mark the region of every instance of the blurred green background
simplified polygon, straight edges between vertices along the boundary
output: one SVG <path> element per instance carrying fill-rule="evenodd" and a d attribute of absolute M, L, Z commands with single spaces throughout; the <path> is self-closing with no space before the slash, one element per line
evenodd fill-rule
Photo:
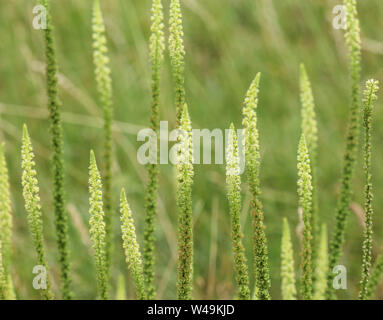
<path fill-rule="evenodd" d="M 319 195 L 320 219 L 332 229 L 337 198 L 348 114 L 350 86 L 343 32 L 332 27 L 333 7 L 342 0 L 208 0 L 183 0 L 186 59 L 186 93 L 194 128 L 228 128 L 231 121 L 240 127 L 242 102 L 248 87 L 257 72 L 262 72 L 259 112 L 259 124 L 262 158 L 261 180 L 270 259 L 273 298 L 280 298 L 280 247 L 282 218 L 287 216 L 294 231 L 294 244 L 297 271 L 299 263 L 299 241 L 295 231 L 299 223 L 296 186 L 296 153 L 300 132 L 299 63 L 304 62 L 312 82 L 319 123 Z M 20 145 L 22 124 L 27 122 L 34 144 L 43 203 L 45 236 L 54 289 L 58 294 L 59 274 L 53 222 L 51 177 L 49 167 L 50 149 L 44 75 L 44 50 L 42 32 L 32 29 L 34 0 L 0 0 L 0 139 L 5 141 L 11 181 L 14 213 L 13 271 L 18 297 L 26 299 L 39 298 L 39 294 L 32 288 L 32 270 L 35 260 L 21 193 Z M 63 102 L 66 174 L 67 207 L 70 218 L 70 241 L 75 297 L 81 299 L 96 299 L 95 271 L 88 233 L 88 172 L 89 150 L 93 147 L 101 162 L 103 130 L 100 110 L 93 73 L 91 33 L 91 0 L 53 1 L 52 9 L 60 74 L 60 96 Z M 150 33 L 150 0 L 103 0 L 102 5 L 108 36 L 113 83 L 116 126 L 114 132 L 116 160 L 114 164 L 116 207 L 120 188 L 125 187 L 134 212 L 139 239 L 142 244 L 144 192 L 147 171 L 136 160 L 136 134 L 139 128 L 148 126 L 150 100 L 150 66 L 148 56 L 148 40 Z M 228 299 L 234 297 L 233 273 L 228 206 L 226 198 L 224 167 L 220 165 L 196 165 L 193 200 L 195 245 L 195 298 Z M 177 234 L 173 170 L 171 165 L 161 165 L 157 255 L 158 298 L 175 298 Z M 358 1 L 363 41 L 363 81 L 371 77 L 383 81 L 383 2 L 379 0 Z M 360 151 L 354 187 L 353 211 L 350 217 L 342 262 L 348 269 L 348 289 L 339 293 L 342 298 L 356 298 L 360 279 L 363 203 L 362 153 Z M 373 181 L 375 186 L 375 228 L 374 257 L 383 249 L 383 218 L 379 209 L 383 207 L 383 175 L 381 142 L 383 138 L 383 102 L 379 100 L 374 115 Z M 114 298 L 119 275 L 125 275 L 128 298 L 134 298 L 134 290 L 124 259 L 120 238 L 119 215 L 116 210 L 112 294 Z M 168 120 L 174 128 L 175 110 L 169 61 L 167 53 L 161 84 L 161 120 Z M 249 265 L 252 271 L 251 221 L 249 214 L 249 193 L 244 182 L 242 223 Z M 163 0 L 166 22 L 170 0 Z M 383 285 L 378 296 L 383 299 Z"/>

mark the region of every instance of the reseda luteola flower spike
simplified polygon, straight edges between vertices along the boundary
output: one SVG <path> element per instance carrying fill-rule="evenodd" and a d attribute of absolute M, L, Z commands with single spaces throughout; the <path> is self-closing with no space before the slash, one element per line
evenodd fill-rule
<path fill-rule="evenodd" d="M 307 142 L 307 146 L 312 159 L 316 159 L 317 152 L 318 136 L 317 122 L 316 120 L 315 107 L 313 95 L 310 81 L 305 68 L 304 64 L 300 64 L 300 95 L 302 107 L 301 113 L 302 119 L 302 130 Z"/>
<path fill-rule="evenodd" d="M 314 284 L 315 289 L 313 299 L 316 300 L 325 300 L 325 293 L 327 285 L 328 261 L 328 241 L 327 230 L 326 225 L 322 225 L 319 242 L 318 255 L 316 273 L 316 280 Z"/>
<path fill-rule="evenodd" d="M 300 96 L 302 108 L 301 107 L 302 127 L 302 131 L 306 139 L 308 151 L 309 150 L 311 166 L 313 191 L 311 219 L 312 231 L 312 260 L 313 282 L 315 284 L 315 278 L 316 272 L 315 272 L 317 261 L 318 237 L 319 236 L 318 219 L 317 183 L 316 172 L 317 155 L 318 135 L 317 123 L 314 100 L 310 81 L 305 68 L 304 64 L 300 64 Z"/>
<path fill-rule="evenodd" d="M 180 141 L 180 147 L 177 156 L 177 164 L 176 168 L 177 174 L 177 183 L 176 200 L 178 211 L 178 266 L 177 289 L 177 295 L 179 300 L 188 300 L 192 299 L 193 278 L 193 232 L 192 203 L 192 189 L 194 172 L 192 160 L 193 158 L 192 131 L 192 127 L 186 103 L 183 109 L 180 128 L 184 134 Z"/>
<path fill-rule="evenodd" d="M 284 217 L 283 224 L 282 242 L 281 249 L 281 277 L 282 285 L 281 283 L 282 299 L 285 300 L 296 300 L 297 296 L 294 265 L 293 249 L 288 221 Z"/>
<path fill-rule="evenodd" d="M 358 145 L 360 121 L 360 91 L 361 51 L 361 45 L 359 21 L 357 15 L 356 0 L 343 0 L 346 7 L 347 20 L 345 37 L 349 55 L 349 67 L 351 75 L 352 87 L 352 98 L 350 110 L 349 126 L 347 136 L 347 143 L 344 158 L 341 185 L 340 197 L 337 205 L 335 221 L 335 225 L 332 238 L 330 242 L 329 251 L 329 268 L 327 289 L 325 298 L 330 299 L 334 298 L 333 280 L 334 276 L 332 271 L 341 256 L 341 252 L 345 236 L 345 231 L 349 213 L 349 206 L 352 196 L 352 179 L 354 174 Z"/>
<path fill-rule="evenodd" d="M 93 35 L 93 58 L 95 70 L 94 69 L 98 93 L 103 110 L 104 120 L 104 147 L 103 168 L 102 172 L 104 189 L 104 205 L 105 215 L 106 237 L 106 251 L 108 278 L 112 258 L 113 218 L 112 173 L 113 152 L 112 131 L 113 112 L 112 89 L 112 81 L 110 75 L 107 41 L 105 34 L 105 27 L 99 0 L 94 0 L 93 7 L 93 17 L 92 21 Z"/>
<path fill-rule="evenodd" d="M 3 260 L 2 265 L 4 270 L 5 284 L 4 292 L 4 296 L 6 300 L 13 300 L 16 298 L 15 295 L 10 271 L 11 255 L 11 245 L 12 223 L 10 189 L 8 171 L 5 156 L 5 147 L 3 142 L 0 145 L 0 241 L 2 245 L 2 249 L 0 251 Z"/>
<path fill-rule="evenodd" d="M 184 75 L 184 61 L 185 51 L 183 41 L 183 35 L 182 16 L 180 4 L 180 0 L 171 0 L 170 8 L 169 31 L 169 52 L 171 61 L 172 71 L 173 76 L 175 83 L 175 96 L 177 127 L 179 127 L 182 114 L 183 107 L 185 103 Z"/>
<path fill-rule="evenodd" d="M 364 93 L 364 123 L 365 134 L 364 153 L 365 186 L 365 225 L 362 260 L 362 268 L 361 287 L 359 295 L 360 300 L 364 300 L 367 299 L 368 284 L 371 266 L 373 233 L 373 197 L 372 174 L 371 170 L 372 150 L 371 134 L 372 128 L 372 117 L 373 105 L 377 98 L 377 93 L 379 89 L 378 81 L 371 79 L 366 82 L 366 87 Z"/>
<path fill-rule="evenodd" d="M 138 299 L 142 300 L 146 299 L 144 279 L 143 267 L 141 255 L 139 245 L 137 241 L 136 233 L 132 213 L 126 197 L 124 188 L 121 193 L 121 204 L 120 208 L 121 214 L 121 220 L 122 224 L 121 226 L 122 232 L 123 246 L 125 250 L 126 261 L 133 278 L 135 285 Z"/>
<path fill-rule="evenodd" d="M 143 254 L 144 260 L 144 271 L 147 294 L 147 299 L 155 299 L 155 286 L 154 282 L 155 274 L 155 228 L 157 211 L 158 178 L 159 172 L 157 164 L 148 164 L 148 174 L 149 180 L 146 188 L 145 199 L 145 213 L 144 250 Z M 164 55 L 165 43 L 163 28 L 164 28 L 163 19 L 163 9 L 161 0 L 153 0 L 152 7 L 152 21 L 150 43 L 150 55 L 152 67 L 152 99 L 150 111 L 151 115 L 150 121 L 152 130 L 158 134 L 159 129 L 160 77 L 160 73 Z M 158 151 L 156 155 L 158 158 Z"/>
<path fill-rule="evenodd" d="M 37 177 L 37 173 L 35 168 L 34 155 L 31 142 L 26 125 L 25 124 L 23 129 L 22 150 L 22 179 L 23 195 L 25 203 L 25 208 L 28 214 L 28 222 L 32 238 L 32 240 L 37 256 L 37 264 L 43 266 L 46 270 L 46 284 L 47 288 L 45 290 L 41 290 L 41 294 L 44 299 L 50 300 L 54 298 L 51 289 L 51 283 L 48 274 L 48 270 L 46 260 L 43 236 L 43 224 L 38 182 Z"/>
<path fill-rule="evenodd" d="M 52 165 L 53 175 L 53 185 L 55 221 L 61 275 L 62 296 L 64 300 L 72 298 L 69 256 L 68 241 L 68 220 L 65 208 L 64 173 L 63 146 L 63 139 L 61 119 L 61 103 L 58 96 L 58 80 L 57 76 L 58 70 L 56 58 L 52 20 L 50 9 L 50 0 L 40 0 L 42 5 L 46 8 L 46 29 L 44 30 L 45 40 L 46 68 L 47 93 L 51 135 L 51 144 L 53 151 Z"/>
<path fill-rule="evenodd" d="M 238 293 L 237 294 L 238 299 L 243 300 L 250 300 L 249 278 L 248 275 L 247 260 L 245 256 L 245 250 L 242 241 L 243 235 L 241 231 L 240 221 L 241 207 L 241 183 L 239 165 L 240 161 L 238 153 L 238 145 L 236 132 L 233 124 L 231 124 L 228 136 L 228 144 L 226 154 L 226 173 L 227 195 L 229 203 L 232 232 L 231 230 L 232 243 L 234 258 L 234 267 Z"/>
<path fill-rule="evenodd" d="M 92 150 L 90 156 L 89 179 L 89 191 L 90 195 L 89 202 L 90 209 L 89 207 L 90 218 L 89 222 L 90 228 L 90 237 L 93 245 L 96 268 L 97 276 L 97 282 L 99 294 L 99 298 L 103 300 L 107 300 L 109 287 L 108 284 L 108 278 L 106 250 L 106 231 L 104 219 L 103 198 L 101 177 L 97 165 L 95 156 Z"/>
<path fill-rule="evenodd" d="M 258 104 L 259 85 L 261 74 L 258 72 L 248 91 L 244 102 L 243 115 L 243 124 L 246 131 L 245 138 L 245 158 L 248 181 L 252 198 L 252 208 L 251 212 L 253 220 L 252 224 L 254 237 L 254 246 L 255 284 L 256 288 L 255 293 L 255 298 L 259 300 L 270 300 L 270 277 L 268 263 L 268 252 L 262 204 L 260 198 L 260 187 L 259 174 L 260 168 L 259 135 L 257 127 L 257 116 L 256 111 Z"/>
<path fill-rule="evenodd" d="M 299 206 L 302 210 L 302 216 L 304 224 L 303 230 L 302 251 L 302 282 L 301 280 L 302 295 L 303 299 L 308 300 L 312 299 L 312 250 L 311 246 L 312 240 L 311 216 L 312 204 L 312 182 L 310 160 L 305 138 L 302 134 L 300 141 L 298 151 L 298 186 Z"/>

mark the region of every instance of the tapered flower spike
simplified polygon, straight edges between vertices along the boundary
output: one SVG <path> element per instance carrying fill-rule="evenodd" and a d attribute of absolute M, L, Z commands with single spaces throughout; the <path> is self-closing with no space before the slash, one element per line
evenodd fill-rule
<path fill-rule="evenodd" d="M 320 236 L 320 241 L 318 251 L 318 255 L 316 273 L 316 277 L 314 295 L 314 300 L 325 300 L 325 293 L 327 285 L 328 261 L 328 249 L 327 230 L 326 225 L 322 225 Z"/>
<path fill-rule="evenodd" d="M 147 294 L 147 299 L 155 299 L 155 286 L 154 282 L 155 274 L 155 228 L 157 211 L 158 177 L 159 173 L 157 164 L 148 164 L 148 172 L 149 180 L 146 188 L 145 199 L 145 209 L 146 213 L 145 220 L 144 243 L 144 250 L 143 254 L 144 260 L 144 271 Z M 150 54 L 152 66 L 152 90 L 151 117 L 150 121 L 152 130 L 158 134 L 159 128 L 159 119 L 160 75 L 163 59 L 165 46 L 163 18 L 163 9 L 161 0 L 153 0 L 152 5 L 152 21 L 150 43 Z M 158 159 L 158 153 L 156 149 L 156 154 Z"/>
<path fill-rule="evenodd" d="M 179 126 L 182 114 L 183 107 L 185 103 L 184 75 L 184 61 L 185 51 L 183 41 L 184 32 L 183 32 L 181 8 L 179 0 L 171 0 L 170 8 L 169 31 L 169 50 L 172 68 L 172 72 L 175 83 L 175 97 L 176 111 L 177 127 Z"/>
<path fill-rule="evenodd" d="M 22 179 L 23 195 L 25 203 L 25 208 L 28 214 L 28 222 L 32 238 L 32 240 L 37 256 L 37 263 L 42 266 L 47 270 L 46 256 L 45 253 L 43 235 L 43 224 L 38 182 L 37 177 L 37 173 L 35 168 L 34 155 L 31 142 L 26 125 L 24 125 L 22 147 Z M 54 299 L 53 294 L 51 291 L 51 283 L 48 275 L 46 281 L 47 288 L 45 290 L 41 290 L 41 294 L 44 299 L 49 300 Z"/>
<path fill-rule="evenodd" d="M 373 105 L 377 98 L 377 93 L 379 89 L 379 85 L 378 81 L 372 79 L 367 81 L 364 93 L 364 126 L 365 132 L 364 155 L 365 183 L 365 225 L 362 260 L 362 268 L 361 287 L 359 297 L 362 300 L 367 299 L 368 281 L 371 267 L 373 228 L 373 192 L 371 168 L 372 148 L 371 136 L 372 126 L 372 117 Z"/>
<path fill-rule="evenodd" d="M 176 200 L 178 211 L 178 266 L 177 289 L 177 295 L 179 300 L 188 300 L 192 299 L 193 276 L 193 230 L 192 207 L 192 189 L 194 172 L 193 168 L 192 137 L 192 128 L 187 106 L 185 105 L 183 110 L 180 128 L 184 134 L 180 142 L 179 152 L 177 154 L 177 164 L 176 168 L 177 174 L 177 185 Z"/>
<path fill-rule="evenodd" d="M 299 205 L 302 210 L 302 214 L 304 225 L 303 229 L 302 252 L 302 284 L 301 286 L 303 299 L 308 300 L 312 299 L 312 294 L 313 290 L 312 285 L 312 250 L 311 246 L 312 240 L 311 214 L 312 206 L 312 180 L 309 154 L 304 135 L 301 136 L 298 151 L 298 187 Z"/>
<path fill-rule="evenodd" d="M 349 206 L 352 196 L 352 179 L 354 175 L 358 145 L 360 121 L 360 89 L 361 53 L 361 45 L 359 21 L 357 15 L 356 0 L 344 0 L 347 15 L 346 32 L 345 37 L 349 55 L 349 67 L 351 75 L 352 88 L 349 124 L 347 136 L 347 143 L 345 152 L 341 182 L 341 189 L 337 207 L 333 235 L 330 242 L 329 251 L 329 267 L 328 280 L 326 294 L 326 299 L 333 299 L 335 294 L 332 286 L 334 275 L 332 271 L 338 262 L 341 256 L 341 252 L 345 236 L 345 231 L 349 214 Z"/>
<path fill-rule="evenodd" d="M 383 276 L 383 254 L 380 254 L 375 263 L 371 269 L 370 275 L 368 280 L 366 293 L 365 300 L 372 299 L 372 298 L 379 284 L 382 280 Z"/>
<path fill-rule="evenodd" d="M 104 219 L 103 198 L 101 177 L 97 165 L 95 156 L 93 151 L 91 151 L 89 173 L 89 190 L 90 196 L 89 200 L 90 210 L 89 208 L 90 218 L 89 224 L 90 226 L 90 236 L 93 246 L 96 267 L 99 298 L 103 300 L 108 300 L 108 292 L 109 288 L 108 283 L 108 279 L 106 249 L 106 229 Z"/>
<path fill-rule="evenodd" d="M 123 189 L 121 193 L 121 214 L 123 246 L 125 250 L 126 261 L 128 265 L 130 271 L 133 277 L 136 289 L 138 299 L 142 300 L 146 299 L 144 279 L 143 266 L 139 245 L 137 241 L 135 228 L 133 219 L 130 207 L 126 198 L 125 190 Z"/>
<path fill-rule="evenodd" d="M 93 19 L 92 23 L 93 33 L 93 58 L 95 70 L 95 76 L 98 92 L 103 110 L 104 120 L 104 149 L 103 168 L 102 172 L 104 188 L 104 199 L 106 234 L 106 249 L 108 278 L 112 254 L 112 238 L 113 232 L 112 228 L 113 222 L 113 205 L 112 186 L 113 180 L 112 174 L 113 152 L 112 130 L 113 112 L 113 101 L 112 82 L 110 74 L 107 41 L 105 34 L 105 27 L 99 0 L 94 0 L 93 7 Z"/>
<path fill-rule="evenodd" d="M 282 300 L 297 300 L 297 290 L 295 284 L 294 258 L 293 245 L 291 241 L 290 229 L 289 224 L 285 217 L 283 220 L 282 246 L 281 253 L 281 258 L 282 264 L 281 268 L 282 290 Z"/>
<path fill-rule="evenodd" d="M 318 134 L 314 100 L 310 81 L 305 68 L 304 64 L 300 64 L 300 95 L 302 107 L 301 113 L 302 115 L 302 131 L 306 138 L 307 142 L 307 146 L 310 152 L 311 158 L 315 159 L 317 154 Z"/>
<path fill-rule="evenodd" d="M 248 181 L 252 198 L 252 209 L 251 211 L 253 222 L 252 222 L 254 238 L 254 244 L 255 284 L 255 298 L 259 300 L 270 300 L 270 277 L 268 263 L 268 252 L 264 221 L 263 210 L 262 204 L 260 198 L 260 183 L 259 179 L 260 165 L 260 158 L 259 135 L 257 127 L 257 116 L 256 111 L 258 104 L 259 85 L 261 74 L 258 72 L 247 93 L 243 110 L 243 124 L 246 130 L 245 139 L 245 158 Z"/>
<path fill-rule="evenodd" d="M 231 224 L 232 230 L 231 234 L 234 258 L 234 263 L 235 277 L 238 291 L 237 295 L 240 300 L 249 300 L 250 298 L 249 280 L 248 273 L 247 260 L 245 254 L 245 250 L 242 241 L 243 235 L 241 231 L 240 219 L 241 209 L 241 184 L 239 162 L 237 135 L 233 124 L 231 124 L 228 137 L 228 144 L 226 154 L 227 158 L 226 172 L 227 194 L 230 210 Z"/>
<path fill-rule="evenodd" d="M 316 171 L 317 156 L 318 134 L 317 123 L 315 109 L 314 99 L 310 81 L 305 68 L 304 64 L 300 64 L 300 96 L 302 108 L 301 107 L 302 127 L 302 131 L 306 139 L 307 145 L 309 151 L 311 164 L 311 170 L 313 179 L 312 183 L 313 187 L 313 204 L 311 216 L 312 234 L 312 257 L 313 283 L 315 283 L 315 278 L 316 272 L 315 272 L 317 260 L 317 252 L 319 243 L 318 208 L 317 194 Z"/>
<path fill-rule="evenodd" d="M 55 46 L 54 40 L 52 19 L 50 11 L 50 0 L 40 0 L 42 5 L 46 8 L 47 17 L 46 18 L 46 29 L 44 30 L 45 40 L 46 70 L 47 91 L 51 138 L 51 143 L 53 154 L 52 162 L 54 202 L 55 224 L 57 236 L 57 241 L 61 274 L 62 298 L 66 300 L 72 299 L 68 241 L 68 219 L 65 207 L 64 174 L 63 145 L 63 138 L 61 118 L 61 103 L 58 96 L 58 80 L 57 76 L 58 70 L 56 59 Z"/>
<path fill-rule="evenodd" d="M 15 293 L 14 293 L 12 280 L 10 272 L 11 256 L 11 245 L 12 223 L 11 206 L 10 193 L 10 189 L 8 171 L 5 158 L 4 146 L 3 142 L 0 146 L 0 241 L 2 244 L 2 249 L 0 250 L 0 254 L 2 254 L 4 273 L 5 281 L 6 281 L 4 297 L 8 300 L 15 300 Z"/>

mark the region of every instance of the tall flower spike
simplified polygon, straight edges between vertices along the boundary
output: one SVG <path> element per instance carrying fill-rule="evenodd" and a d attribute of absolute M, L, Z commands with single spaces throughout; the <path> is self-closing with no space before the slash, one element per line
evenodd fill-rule
<path fill-rule="evenodd" d="M 184 32 L 183 31 L 182 20 L 182 16 L 180 4 L 180 0 L 171 0 L 170 8 L 169 31 L 169 51 L 171 60 L 172 72 L 175 83 L 175 97 L 176 111 L 177 127 L 179 126 L 182 114 L 183 107 L 185 103 L 184 75 L 184 61 L 185 51 L 183 41 Z"/>
<path fill-rule="evenodd" d="M 373 296 L 378 286 L 382 279 L 383 275 L 383 252 L 377 259 L 374 265 L 371 270 L 367 285 L 366 295 L 366 299 L 371 299 Z"/>
<path fill-rule="evenodd" d="M 366 82 L 366 88 L 364 92 L 364 126 L 365 132 L 364 155 L 365 183 L 365 225 L 362 260 L 362 268 L 361 287 L 359 297 L 362 300 L 367 299 L 368 283 L 369 273 L 370 275 L 371 264 L 373 233 L 373 192 L 371 168 L 372 148 L 371 136 L 372 126 L 372 117 L 373 105 L 377 98 L 377 93 L 379 89 L 379 85 L 378 81 L 371 79 Z"/>
<path fill-rule="evenodd" d="M 288 222 L 286 218 L 284 218 L 283 225 L 282 243 L 281 250 L 281 268 L 282 290 L 282 300 L 296 300 L 297 296 L 294 265 L 293 250 L 289 226 Z"/>
<path fill-rule="evenodd" d="M 192 128 L 186 104 L 183 110 L 180 128 L 182 133 L 179 150 L 177 154 L 177 164 L 176 168 L 177 174 L 177 185 L 176 200 L 178 211 L 178 266 L 177 289 L 177 295 L 179 300 L 188 300 L 192 299 L 193 274 L 193 233 L 192 204 L 192 190 L 194 171 L 193 172 Z"/>
<path fill-rule="evenodd" d="M 53 31 L 52 18 L 50 12 L 50 0 L 41 0 L 41 4 L 46 8 L 47 17 L 46 28 L 44 31 L 45 39 L 46 71 L 47 90 L 51 137 L 51 144 L 53 151 L 52 166 L 55 222 L 57 237 L 57 241 L 59 256 L 59 260 L 61 271 L 61 276 L 62 296 L 64 300 L 72 299 L 68 242 L 68 218 L 65 209 L 64 172 L 63 147 L 63 137 L 61 119 L 61 103 L 58 96 L 58 80 L 57 76 L 58 70 L 56 59 L 55 47 Z"/>
<path fill-rule="evenodd" d="M 318 137 L 317 121 L 316 119 L 314 99 L 310 81 L 305 68 L 304 64 L 300 64 L 300 96 L 302 108 L 301 110 L 302 124 L 302 131 L 306 139 L 307 145 L 309 151 L 311 164 L 311 170 L 313 179 L 312 183 L 313 187 L 313 204 L 311 216 L 312 234 L 312 257 L 313 283 L 315 283 L 315 272 L 317 261 L 317 252 L 319 243 L 318 238 L 319 234 L 318 221 L 318 208 L 316 174 L 317 153 Z"/>
<path fill-rule="evenodd" d="M 90 236 L 93 246 L 95 259 L 99 297 L 104 300 L 108 300 L 108 279 L 106 255 L 106 231 L 104 217 L 102 186 L 101 177 L 97 165 L 94 153 L 95 152 L 91 151 L 89 173 L 89 191 L 90 195 L 89 202 L 90 207 L 89 211 L 90 215 L 90 219 L 89 223 L 90 227 Z"/>
<path fill-rule="evenodd" d="M 157 164 L 148 164 L 148 172 L 149 180 L 146 188 L 145 199 L 145 209 L 146 213 L 145 220 L 144 243 L 144 273 L 148 299 L 155 299 L 155 286 L 154 282 L 155 274 L 155 228 L 157 211 L 158 177 L 159 173 Z M 151 117 L 150 121 L 152 130 L 158 134 L 159 126 L 160 73 L 163 59 L 165 44 L 163 28 L 163 9 L 161 0 L 153 0 L 152 7 L 152 21 L 150 43 L 150 54 L 152 66 L 152 90 Z M 155 152 L 158 159 L 158 153 L 156 148 Z"/>
<path fill-rule="evenodd" d="M 47 270 L 47 266 L 44 246 L 43 233 L 43 225 L 38 182 L 37 177 L 37 173 L 35 168 L 34 155 L 31 142 L 26 125 L 24 125 L 22 147 L 22 179 L 23 195 L 25 202 L 25 208 L 28 214 L 28 222 L 32 238 L 32 240 L 37 256 L 37 264 L 43 266 Z M 41 294 L 44 299 L 49 300 L 54 299 L 51 289 L 51 283 L 49 277 L 46 278 L 46 290 L 41 290 Z"/>
<path fill-rule="evenodd" d="M 312 299 L 312 250 L 311 246 L 312 240 L 311 214 L 312 206 L 312 182 L 310 162 L 309 154 L 304 135 L 301 136 L 298 151 L 298 187 L 299 205 L 302 209 L 302 213 L 304 225 L 303 230 L 302 253 L 302 295 L 303 299 L 308 300 Z"/>
<path fill-rule="evenodd" d="M 112 219 L 113 215 L 112 176 L 113 151 L 112 130 L 113 113 L 112 88 L 112 81 L 110 75 L 109 60 L 108 55 L 107 42 L 105 34 L 105 28 L 99 0 L 94 0 L 93 7 L 93 19 L 92 23 L 93 33 L 93 56 L 95 71 L 95 76 L 98 92 L 103 110 L 104 118 L 104 158 L 103 169 L 104 197 L 106 236 L 106 248 L 107 264 L 108 278 L 109 276 L 109 268 L 112 257 L 112 238 L 113 232 L 112 227 L 113 223 Z"/>
<path fill-rule="evenodd" d="M 5 287 L 5 291 L 4 295 L 6 300 L 15 300 L 15 293 L 14 293 L 12 280 L 10 272 L 11 254 L 11 245 L 12 223 L 10 191 L 9 179 L 5 156 L 4 147 L 3 142 L 0 146 L 0 241 L 2 244 L 2 249 L 0 250 L 0 254 L 2 254 L 4 273 L 6 283 Z"/>
<path fill-rule="evenodd" d="M 320 241 L 318 250 L 318 254 L 315 285 L 314 296 L 313 295 L 314 300 L 325 300 L 325 294 L 327 283 L 328 261 L 328 249 L 327 230 L 326 225 L 322 225 L 320 237 Z"/>
<path fill-rule="evenodd" d="M 257 127 L 257 116 L 256 111 L 258 104 L 259 85 L 261 74 L 258 72 L 247 93 L 243 110 L 243 124 L 246 130 L 245 139 L 245 158 L 248 181 L 252 198 L 252 209 L 251 211 L 253 222 L 252 222 L 254 238 L 254 243 L 255 283 L 256 289 L 255 294 L 255 298 L 261 300 L 270 300 L 270 277 L 268 263 L 268 252 L 264 221 L 263 209 L 260 197 L 260 182 L 259 178 L 260 166 L 260 158 L 259 135 Z"/>
<path fill-rule="evenodd" d="M 139 245 L 137 241 L 135 228 L 133 219 L 130 207 L 126 198 L 125 190 L 123 189 L 121 193 L 121 214 L 123 246 L 125 250 L 126 261 L 128 265 L 130 271 L 133 277 L 136 289 L 138 299 L 142 300 L 146 299 L 144 279 L 143 267 L 141 255 Z"/>
<path fill-rule="evenodd" d="M 227 194 L 230 209 L 231 225 L 232 229 L 231 233 L 234 259 L 234 267 L 238 293 L 237 295 L 240 300 L 250 300 L 249 278 L 248 275 L 247 261 L 245 255 L 245 250 L 242 241 L 243 235 L 241 231 L 240 219 L 241 209 L 241 182 L 239 168 L 240 159 L 238 153 L 238 144 L 234 126 L 235 125 L 231 124 L 228 137 L 228 144 L 226 154 L 227 159 L 226 172 Z"/>
<path fill-rule="evenodd" d="M 352 179 L 354 175 L 357 152 L 358 148 L 360 112 L 360 91 L 361 51 L 361 45 L 359 21 L 357 15 L 356 0 L 343 0 L 346 7 L 347 16 L 346 31 L 345 37 L 349 55 L 349 67 L 351 75 L 352 87 L 352 98 L 350 110 L 349 126 L 347 136 L 347 143 L 345 152 L 341 182 L 341 187 L 340 196 L 336 210 L 335 225 L 332 238 L 330 242 L 329 251 L 329 267 L 328 280 L 326 294 L 327 299 L 334 299 L 334 291 L 332 286 L 334 275 L 332 271 L 340 259 L 342 247 L 344 242 L 346 226 L 349 214 L 349 206 L 352 196 Z"/>

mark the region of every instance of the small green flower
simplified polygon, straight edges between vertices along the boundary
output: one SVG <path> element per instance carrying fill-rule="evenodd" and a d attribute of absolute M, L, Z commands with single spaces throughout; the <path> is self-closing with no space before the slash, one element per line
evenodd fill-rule
<path fill-rule="evenodd" d="M 126 261 L 128 265 L 130 271 L 133 277 L 136 289 L 138 299 L 143 300 L 146 298 L 144 280 L 143 265 L 139 245 L 137 241 L 135 228 L 131 210 L 126 197 L 124 188 L 121 193 L 121 214 L 123 246 L 125 250 Z"/>
<path fill-rule="evenodd" d="M 235 125 L 231 124 L 228 137 L 228 144 L 226 153 L 227 157 L 226 174 L 227 194 L 230 210 L 232 233 L 232 242 L 234 257 L 234 264 L 235 276 L 237 284 L 238 293 L 237 295 L 240 300 L 249 300 L 250 298 L 249 280 L 248 273 L 247 260 L 245 256 L 245 250 L 242 241 L 243 235 L 241 231 L 240 221 L 241 207 L 241 182 L 239 169 L 240 161 L 238 153 L 238 144 L 234 126 Z"/>
<path fill-rule="evenodd" d="M 303 231 L 302 252 L 302 293 L 303 299 L 308 300 L 312 299 L 313 288 L 312 287 L 312 249 L 311 245 L 312 241 L 311 213 L 312 207 L 312 180 L 309 154 L 304 135 L 301 136 L 298 151 L 298 187 L 299 205 L 302 210 L 302 214 L 304 225 Z"/>
<path fill-rule="evenodd" d="M 108 300 L 108 292 L 109 288 L 108 283 L 108 278 L 106 250 L 106 231 L 103 204 L 102 183 L 100 173 L 97 167 L 96 159 L 93 151 L 91 151 L 89 173 L 89 191 L 90 195 L 89 202 L 90 207 L 89 211 L 90 215 L 89 226 L 90 224 L 90 237 L 93 245 L 97 275 L 97 281 L 99 293 L 99 297 L 104 300 Z"/>
<path fill-rule="evenodd" d="M 47 266 L 44 246 L 42 212 L 41 208 L 38 182 L 37 177 L 37 173 L 35 168 L 34 155 L 31 142 L 26 125 L 24 125 L 22 147 L 22 170 L 23 168 L 22 179 L 23 195 L 25 202 L 25 207 L 28 214 L 28 223 L 32 237 L 32 241 L 37 255 L 37 263 L 45 267 L 47 271 Z M 44 299 L 50 300 L 54 298 L 51 289 L 49 276 L 46 280 L 47 286 L 47 290 L 41 290 L 41 294 Z"/>
<path fill-rule="evenodd" d="M 297 296 L 294 266 L 293 249 L 291 238 L 289 225 L 287 220 L 288 219 L 284 218 L 283 223 L 282 243 L 281 250 L 281 268 L 282 290 L 282 296 L 283 300 L 296 300 Z"/>

